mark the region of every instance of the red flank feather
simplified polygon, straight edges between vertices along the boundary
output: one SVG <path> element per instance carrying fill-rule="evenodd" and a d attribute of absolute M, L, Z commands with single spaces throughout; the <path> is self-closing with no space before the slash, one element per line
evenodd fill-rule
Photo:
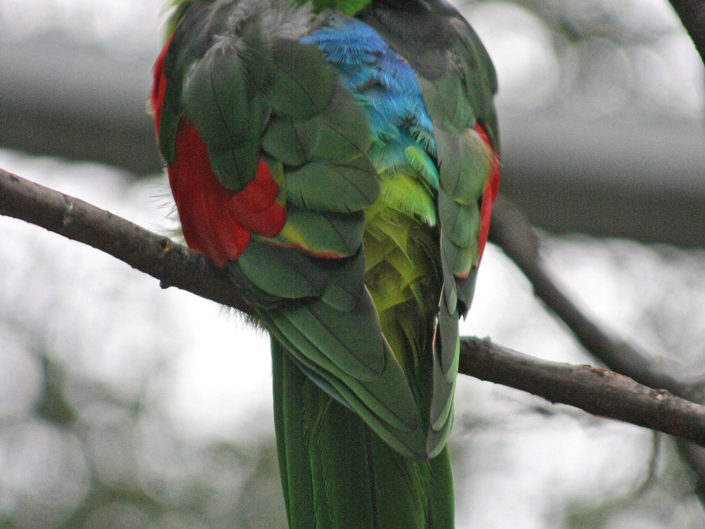
<path fill-rule="evenodd" d="M 230 194 L 230 207 L 238 223 L 250 232 L 269 237 L 274 237 L 280 232 L 286 220 L 286 210 L 276 202 L 279 187 L 273 179 L 268 167 L 264 161 L 260 158 L 254 179 L 241 192 Z"/>
<path fill-rule="evenodd" d="M 493 159 L 492 164 L 491 173 L 486 183 L 483 191 L 480 215 L 481 219 L 481 226 L 478 237 L 478 257 L 477 262 L 480 262 L 488 236 L 490 224 L 491 210 L 492 205 L 497 196 L 499 181 L 498 154 L 492 147 L 484 130 L 481 125 L 477 124 L 475 130 L 491 151 Z"/>
<path fill-rule="evenodd" d="M 177 131 L 174 160 L 168 167 L 169 181 L 176 203 L 185 239 L 191 248 L 208 256 L 216 266 L 223 267 L 227 259 L 237 259 L 247 245 L 250 234 L 240 226 L 233 216 L 229 202 L 234 193 L 221 186 L 211 169 L 204 143 L 194 128 L 182 120 Z"/>
<path fill-rule="evenodd" d="M 184 237 L 191 248 L 206 255 L 218 267 L 224 267 L 228 259 L 235 261 L 244 250 L 252 233 L 272 237 L 280 232 L 286 221 L 286 210 L 276 202 L 279 189 L 264 161 L 260 159 L 253 179 L 245 188 L 236 193 L 222 186 L 211 168 L 205 143 L 192 125 L 183 119 L 179 124 L 175 141 L 175 156 L 168 166 L 169 182 L 175 199 Z M 154 68 L 154 82 L 151 93 L 150 101 L 158 134 L 166 83 L 163 71 L 163 61 L 170 39 L 156 61 Z"/>
<path fill-rule="evenodd" d="M 165 55 L 171 41 L 171 36 L 170 36 L 155 62 L 153 69 L 153 83 L 150 95 L 150 104 L 154 117 L 156 131 L 158 135 L 161 114 L 161 110 L 165 92 L 166 84 L 163 69 L 163 63 Z"/>
<path fill-rule="evenodd" d="M 286 221 L 286 210 L 276 202 L 278 187 L 265 163 L 260 158 L 255 177 L 241 192 L 234 192 L 222 186 L 213 172 L 209 162 L 206 146 L 194 127 L 182 119 L 177 132 L 174 159 L 168 167 L 169 180 L 176 203 L 185 239 L 190 247 L 206 255 L 219 267 L 224 267 L 227 259 L 236 260 L 245 248 L 251 233 L 272 237 L 279 233 Z"/>

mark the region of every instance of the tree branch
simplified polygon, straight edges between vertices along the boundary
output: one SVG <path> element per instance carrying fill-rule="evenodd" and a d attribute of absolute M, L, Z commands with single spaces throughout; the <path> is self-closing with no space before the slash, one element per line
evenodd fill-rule
<path fill-rule="evenodd" d="M 40 226 L 71 239 L 82 242 L 107 253 L 160 280 L 162 287 L 174 286 L 245 312 L 250 312 L 223 272 L 208 264 L 202 256 L 164 237 L 152 233 L 126 220 L 77 199 L 28 181 L 18 176 L 0 169 L 0 214 L 14 217 Z M 460 369 L 462 373 L 536 394 L 552 402 L 560 402 L 581 408 L 591 413 L 644 426 L 705 445 L 705 407 L 641 385 L 627 378 L 603 369 L 586 366 L 574 366 L 541 360 L 492 344 L 488 340 L 463 339 Z"/>
<path fill-rule="evenodd" d="M 670 3 L 693 41 L 696 48 L 701 56 L 701 60 L 705 63 L 705 3 L 701 0 L 670 0 Z"/>
<path fill-rule="evenodd" d="M 592 414 L 624 421 L 694 441 L 705 446 L 705 425 L 701 423 L 705 406 L 677 397 L 667 391 L 650 388 L 640 384 L 629 378 L 603 368 L 586 365 L 579 366 L 543 360 L 520 353 L 485 340 L 467 337 L 461 341 L 460 372 L 484 380 L 508 386 L 537 395 L 553 403 L 561 403 L 580 408 Z"/>
<path fill-rule="evenodd" d="M 100 250 L 159 280 L 162 288 L 173 286 L 245 312 L 250 312 L 246 304 L 232 286 L 223 272 L 212 265 L 201 255 L 164 237 L 153 233 L 120 217 L 75 198 L 32 182 L 4 170 L 0 168 L 0 214 L 26 221 L 73 240 L 78 241 Z"/>

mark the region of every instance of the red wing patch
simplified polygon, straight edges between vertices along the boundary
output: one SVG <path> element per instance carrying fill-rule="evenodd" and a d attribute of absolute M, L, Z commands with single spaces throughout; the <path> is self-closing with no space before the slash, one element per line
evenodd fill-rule
<path fill-rule="evenodd" d="M 496 151 L 492 147 L 483 128 L 478 123 L 475 128 L 476 131 L 491 151 L 493 157 L 491 169 L 483 191 L 480 214 L 481 220 L 481 225 L 478 237 L 478 264 L 481 259 L 488 236 L 489 232 L 492 205 L 497 195 L 499 183 L 499 171 L 498 156 Z"/>
<path fill-rule="evenodd" d="M 246 247 L 251 233 L 271 237 L 279 233 L 286 221 L 286 210 L 276 202 L 279 188 L 265 163 L 260 159 L 254 179 L 241 192 L 233 192 L 220 184 L 210 165 L 205 144 L 193 126 L 182 119 L 177 132 L 174 159 L 168 167 L 169 181 L 176 203 L 185 239 L 190 248 L 205 254 L 218 267 L 224 267 L 227 260 L 236 260 Z"/>
<path fill-rule="evenodd" d="M 227 260 L 236 260 L 244 250 L 251 234 L 273 237 L 280 232 L 286 221 L 286 210 L 276 202 L 279 188 L 265 162 L 260 159 L 253 179 L 244 189 L 234 192 L 222 186 L 211 168 L 206 147 L 201 137 L 193 126 L 182 119 L 178 127 L 175 142 L 175 154 L 168 166 L 169 181 L 176 204 L 185 240 L 191 248 L 206 255 L 218 267 L 224 267 Z M 158 135 L 166 82 L 163 70 L 163 62 L 171 39 L 168 39 L 154 66 L 154 83 L 149 97 Z"/>
<path fill-rule="evenodd" d="M 250 235 L 234 218 L 228 203 L 233 194 L 220 185 L 210 166 L 205 145 L 193 127 L 182 121 L 177 132 L 174 161 L 168 166 L 169 181 L 178 211 L 184 237 L 191 248 L 206 255 L 219 267 L 224 267 L 227 259 L 237 259 L 246 246 Z"/>
<path fill-rule="evenodd" d="M 158 135 L 161 114 L 161 110 L 165 92 L 166 84 L 163 69 L 163 62 L 171 40 L 171 36 L 170 36 L 155 62 L 153 69 L 153 83 L 150 95 L 150 105 L 154 118 L 156 131 Z"/>
<path fill-rule="evenodd" d="M 274 237 L 280 232 L 286 221 L 286 210 L 276 202 L 279 190 L 279 186 L 274 180 L 268 167 L 264 161 L 260 158 L 254 179 L 240 192 L 232 193 L 229 200 L 233 215 L 241 226 L 250 232 L 269 237 Z"/>

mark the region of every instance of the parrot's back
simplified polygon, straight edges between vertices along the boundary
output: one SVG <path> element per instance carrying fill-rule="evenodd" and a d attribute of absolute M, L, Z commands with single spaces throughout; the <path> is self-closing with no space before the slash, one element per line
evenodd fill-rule
<path fill-rule="evenodd" d="M 308 3 L 285 0 L 196 0 L 177 3 L 170 37 L 156 65 L 152 101 L 159 142 L 187 243 L 224 269 L 272 338 L 275 418 L 280 469 L 290 528 L 449 528 L 453 526 L 452 480 L 446 444 L 453 417 L 453 394 L 458 364 L 458 318 L 469 310 L 475 277 L 487 235 L 491 205 L 497 190 L 497 132 L 492 97 L 496 88 L 493 69 L 482 45 L 465 21 L 442 0 L 318 0 Z"/>

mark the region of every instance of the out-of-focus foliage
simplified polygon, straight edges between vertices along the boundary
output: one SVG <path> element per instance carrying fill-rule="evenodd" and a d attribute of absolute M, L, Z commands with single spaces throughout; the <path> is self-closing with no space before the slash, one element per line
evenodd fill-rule
<path fill-rule="evenodd" d="M 688 502 L 693 502 L 692 493 L 693 482 L 670 445 L 661 448 L 655 442 L 653 468 L 645 467 L 645 473 L 641 482 L 635 481 L 632 489 L 607 497 L 602 496 L 601 501 L 578 496 L 567 500 L 556 508 L 563 516 L 561 529 L 610 529 L 634 527 L 641 529 L 659 529 L 667 527 L 690 529 L 696 529 L 703 522 L 697 517 L 692 516 L 692 511 L 681 508 L 671 510 L 670 506 L 675 505 L 681 506 Z"/>
<path fill-rule="evenodd" d="M 500 106 L 523 109 L 552 108 L 554 112 L 562 107 L 582 117 L 601 117 L 613 113 L 644 112 L 692 116 L 702 110 L 704 101 L 702 63 L 667 0 L 452 0 L 471 21 L 488 47 L 498 68 L 500 83 Z M 127 60 L 144 59 L 145 52 L 156 53 L 163 38 L 165 0 L 4 0 L 0 5 L 0 41 L 19 42 L 57 36 L 104 49 L 112 56 Z"/>
<path fill-rule="evenodd" d="M 610 114 L 641 113 L 678 115 L 692 117 L 700 116 L 703 106 L 703 85 L 702 62 L 669 4 L 662 0 L 508 0 L 501 2 L 492 1 L 466 2 L 466 12 L 487 45 L 498 67 L 501 105 L 522 109 L 550 108 L 554 112 L 564 109 L 582 118 L 599 118 Z"/>
<path fill-rule="evenodd" d="M 146 49 L 158 46 L 163 36 L 159 30 L 160 24 L 160 17 L 169 1 L 156 0 L 4 0 L 0 4 L 0 27 L 2 34 L 0 41 L 20 42 L 55 35 L 91 46 L 104 48 L 110 51 L 114 56 L 129 59 L 142 55 Z"/>

